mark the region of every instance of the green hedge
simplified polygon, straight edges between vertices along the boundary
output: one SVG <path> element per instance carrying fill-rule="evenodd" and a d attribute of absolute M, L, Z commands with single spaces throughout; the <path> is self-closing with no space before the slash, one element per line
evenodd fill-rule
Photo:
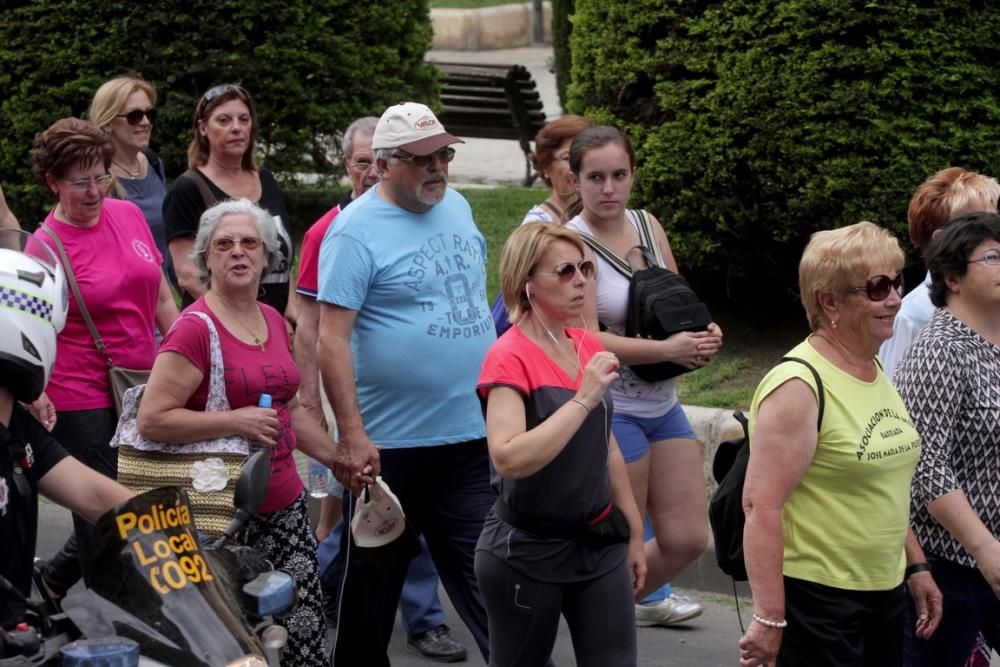
<path fill-rule="evenodd" d="M 562 108 L 566 109 L 567 97 L 567 90 L 570 78 L 572 55 L 570 49 L 570 40 L 572 32 L 572 16 L 574 12 L 574 0 L 552 0 L 552 20 L 553 58 L 553 66 L 555 71 L 557 90 Z"/>
<path fill-rule="evenodd" d="M 222 82 L 240 82 L 253 95 L 261 125 L 259 135 L 268 165 L 277 172 L 304 171 L 334 176 L 339 169 L 333 154 L 337 144 L 336 134 L 357 116 L 380 113 L 387 105 L 407 98 L 437 103 L 436 71 L 422 61 L 433 40 L 426 0 L 398 0 L 389 4 L 331 0 L 196 0 L 186 3 L 157 0 L 129 3 L 105 3 L 75 0 L 9 0 L 0 14 L 0 175 L 6 195 L 19 218 L 29 226 L 41 216 L 49 204 L 30 176 L 30 147 L 33 136 L 62 116 L 84 114 L 98 85 L 121 73 L 140 73 L 159 90 L 159 115 L 153 135 L 153 147 L 164 157 L 170 176 L 184 171 L 194 106 L 205 89 Z"/>
<path fill-rule="evenodd" d="M 1000 4 L 951 0 L 918 3 L 835 0 L 633 0 L 628 3 L 575 0 L 569 110 L 620 124 L 635 139 L 641 164 L 635 201 L 656 212 L 670 233 L 681 264 L 737 293 L 745 289 L 773 296 L 773 290 L 762 290 L 760 280 L 777 276 L 792 287 L 801 250 L 811 232 L 867 219 L 892 229 L 905 239 L 906 206 L 914 188 L 934 171 L 954 164 L 1000 176 L 1000 112 L 996 92 L 1000 87 Z"/>

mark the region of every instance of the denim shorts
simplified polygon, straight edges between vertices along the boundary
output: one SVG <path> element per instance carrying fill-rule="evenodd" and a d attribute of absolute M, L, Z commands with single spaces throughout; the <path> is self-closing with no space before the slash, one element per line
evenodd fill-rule
<path fill-rule="evenodd" d="M 614 412 L 612 419 L 612 430 L 626 463 L 630 463 L 639 460 L 649 452 L 651 443 L 673 439 L 695 439 L 694 434 L 681 405 L 678 401 L 668 412 L 661 416 L 650 418 L 642 418 Z"/>

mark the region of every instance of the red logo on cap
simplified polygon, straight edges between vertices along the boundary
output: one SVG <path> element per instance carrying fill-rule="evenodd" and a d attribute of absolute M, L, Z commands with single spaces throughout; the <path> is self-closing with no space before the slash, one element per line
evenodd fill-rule
<path fill-rule="evenodd" d="M 418 129 L 424 130 L 432 128 L 437 125 L 437 121 L 432 117 L 425 117 L 415 122 L 415 127 Z"/>

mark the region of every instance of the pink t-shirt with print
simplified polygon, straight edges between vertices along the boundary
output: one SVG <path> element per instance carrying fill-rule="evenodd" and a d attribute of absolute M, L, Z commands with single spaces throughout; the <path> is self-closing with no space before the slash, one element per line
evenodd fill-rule
<path fill-rule="evenodd" d="M 277 443 L 271 450 L 271 479 L 267 494 L 257 512 L 269 513 L 285 509 L 297 499 L 304 489 L 296 468 L 293 453 L 297 445 L 296 434 L 292 428 L 288 403 L 296 396 L 301 378 L 290 352 L 290 343 L 283 316 L 269 306 L 259 303 L 269 329 L 263 352 L 257 345 L 244 343 L 229 332 L 209 308 L 202 296 L 184 311 L 200 311 L 211 316 L 219 334 L 225 375 L 226 396 L 232 409 L 257 405 L 261 393 L 271 394 L 279 422 Z M 184 407 L 193 410 L 203 410 L 207 401 L 210 366 L 210 336 L 206 324 L 199 318 L 182 316 L 170 329 L 161 343 L 160 353 L 173 352 L 182 356 L 203 372 L 204 378 Z"/>
<path fill-rule="evenodd" d="M 114 364 L 126 368 L 151 369 L 156 352 L 154 334 L 155 316 L 161 277 L 162 257 L 157 249 L 144 216 L 136 205 L 128 201 L 105 198 L 97 225 L 83 228 L 60 222 L 50 213 L 44 221 L 57 235 L 65 248 L 86 306 Z M 66 325 L 57 338 L 57 357 L 46 392 L 58 411 L 86 410 L 108 408 L 113 406 L 105 359 L 99 353 L 71 291 Z M 59 257 L 54 241 L 44 232 L 37 230 L 34 234 Z"/>

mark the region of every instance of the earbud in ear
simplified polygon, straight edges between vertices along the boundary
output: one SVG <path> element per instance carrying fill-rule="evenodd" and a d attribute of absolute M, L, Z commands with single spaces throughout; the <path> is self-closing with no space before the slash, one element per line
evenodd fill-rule
<path fill-rule="evenodd" d="M 533 292 L 533 287 L 532 283 L 527 283 L 525 287 L 527 297 L 531 297 Z"/>

